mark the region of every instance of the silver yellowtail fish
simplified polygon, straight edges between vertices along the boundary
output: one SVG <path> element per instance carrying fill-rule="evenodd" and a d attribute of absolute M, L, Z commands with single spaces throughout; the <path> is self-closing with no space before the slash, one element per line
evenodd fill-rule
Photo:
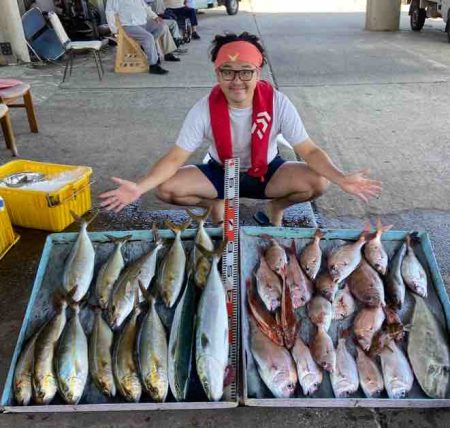
<path fill-rule="evenodd" d="M 188 389 L 191 376 L 193 351 L 195 311 L 196 308 L 195 303 L 196 292 L 193 273 L 191 272 L 188 276 L 186 287 L 180 301 L 177 306 L 171 328 L 169 342 L 168 365 L 169 384 L 173 395 L 177 401 L 185 401 L 188 393 Z"/>
<path fill-rule="evenodd" d="M 79 305 L 73 305 L 74 314 L 68 322 L 59 341 L 55 362 L 55 369 L 58 381 L 59 391 L 65 402 L 69 404 L 77 404 L 82 397 L 87 380 L 89 363 L 88 356 L 88 342 L 79 318 Z"/>
<path fill-rule="evenodd" d="M 122 247 L 131 237 L 131 234 L 120 238 L 109 235 L 106 235 L 109 239 L 115 243 L 115 248 L 113 252 L 107 260 L 101 267 L 97 276 L 96 285 L 96 296 L 100 306 L 103 309 L 107 309 L 111 294 L 112 289 L 114 284 L 117 280 L 125 264 L 121 251 Z"/>
<path fill-rule="evenodd" d="M 404 302 L 405 298 L 405 293 L 406 289 L 405 284 L 403 280 L 401 272 L 401 268 L 404 257 L 406 253 L 406 245 L 404 242 L 396 252 L 390 264 L 386 278 L 385 284 L 387 301 L 389 302 L 389 304 L 396 308 L 401 308 Z"/>
<path fill-rule="evenodd" d="M 56 374 L 54 370 L 54 358 L 57 343 L 63 331 L 66 324 L 66 314 L 67 302 L 63 300 L 58 303 L 56 315 L 45 325 L 36 340 L 35 347 L 33 381 L 33 400 L 38 404 L 49 404 L 55 396 L 58 387 Z"/>
<path fill-rule="evenodd" d="M 252 316 L 249 317 L 250 329 L 250 339 L 251 351 L 257 367 L 258 372 L 265 385 L 269 388 L 275 398 L 291 398 L 294 394 L 298 380 L 296 367 L 293 358 L 286 348 L 275 344 L 261 332 Z"/>
<path fill-rule="evenodd" d="M 313 395 L 319 388 L 323 379 L 323 373 L 320 367 L 317 365 L 312 356 L 309 348 L 298 335 L 294 346 L 291 350 L 292 356 L 296 364 L 297 369 L 298 379 L 303 391 L 304 396 Z"/>
<path fill-rule="evenodd" d="M 228 364 L 229 341 L 228 332 L 228 320 L 225 289 L 217 266 L 226 244 L 226 240 L 224 240 L 218 249 L 213 253 L 199 246 L 198 247 L 206 257 L 212 257 L 212 266 L 199 302 L 197 313 L 196 328 L 196 368 L 205 393 L 210 401 L 217 401 L 221 399 L 223 394 L 225 375 Z"/>
<path fill-rule="evenodd" d="M 139 303 L 139 293 L 137 289 L 135 292 L 135 304 L 133 312 L 116 339 L 113 352 L 113 371 L 117 388 L 121 395 L 129 402 L 139 402 L 142 392 L 142 387 L 139 376 L 138 369 L 134 356 L 136 339 L 138 330 L 137 319 L 140 313 Z"/>
<path fill-rule="evenodd" d="M 445 332 L 443 327 L 429 309 L 426 303 L 421 297 L 414 295 L 415 301 L 415 305 L 408 338 L 408 356 L 417 379 L 424 392 L 431 398 L 445 398 L 449 390 L 450 376 L 450 358 L 449 339 Z"/>
<path fill-rule="evenodd" d="M 138 260 L 127 266 L 120 276 L 113 289 L 111 295 L 111 300 L 108 306 L 108 313 L 110 325 L 114 329 L 119 328 L 133 309 L 135 294 L 136 290 L 140 294 L 138 283 L 140 280 L 145 288 L 148 288 L 155 274 L 158 253 L 163 245 L 158 233 L 155 224 L 152 228 L 155 245 L 150 251 L 139 258 Z"/>
<path fill-rule="evenodd" d="M 176 235 L 171 247 L 162 262 L 159 280 L 160 294 L 165 305 L 170 308 L 174 305 L 181 291 L 185 276 L 186 256 L 181 237 L 181 233 L 190 225 L 191 219 L 180 225 L 176 225 L 168 221 L 165 222 L 166 226 L 172 230 Z"/>
<path fill-rule="evenodd" d="M 42 328 L 31 336 L 23 347 L 22 351 L 16 365 L 13 384 L 15 399 L 18 404 L 26 406 L 29 404 L 32 396 L 32 379 L 34 363 L 35 344 L 41 330 Z"/>
<path fill-rule="evenodd" d="M 155 301 L 154 297 L 146 290 L 140 281 L 139 286 L 144 297 L 148 301 L 149 309 L 141 324 L 137 342 L 137 350 L 140 376 L 145 390 L 155 402 L 165 402 L 167 395 L 169 386 L 168 379 L 167 342 L 165 329 L 156 310 Z"/>
<path fill-rule="evenodd" d="M 93 277 L 95 257 L 95 251 L 87 231 L 88 225 L 94 220 L 98 213 L 96 213 L 87 221 L 77 215 L 71 210 L 72 217 L 81 224 L 81 228 L 79 234 L 65 263 L 62 286 L 66 293 L 71 293 L 74 288 L 77 291 L 71 295 L 71 299 L 75 302 L 79 302 L 87 292 Z"/>
<path fill-rule="evenodd" d="M 202 255 L 194 244 L 191 254 L 194 270 L 194 274 L 195 282 L 198 287 L 203 288 L 204 286 L 211 267 L 211 263 L 209 259 Z M 195 244 L 199 244 L 209 251 L 213 251 L 214 245 L 211 239 L 204 228 L 204 224 L 208 217 L 211 211 L 211 207 L 202 215 L 197 215 L 188 209 L 186 211 L 193 220 L 197 221 L 199 225 L 195 239 Z"/>
<path fill-rule="evenodd" d="M 95 319 L 89 343 L 89 368 L 92 379 L 99 390 L 105 395 L 109 397 L 114 397 L 116 393 L 116 389 L 113 375 L 112 364 L 112 355 L 113 333 L 112 331 L 102 316 L 102 312 L 100 308 L 96 308 L 95 313 Z"/>

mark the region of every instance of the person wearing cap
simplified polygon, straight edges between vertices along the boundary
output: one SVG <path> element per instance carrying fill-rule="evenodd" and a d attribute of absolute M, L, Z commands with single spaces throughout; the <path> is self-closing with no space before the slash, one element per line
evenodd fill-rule
<path fill-rule="evenodd" d="M 109 210 L 119 211 L 148 191 L 155 190 L 157 197 L 166 202 L 177 205 L 210 208 L 213 223 L 220 223 L 223 219 L 224 177 L 224 160 L 235 157 L 240 158 L 240 197 L 269 200 L 265 216 L 268 223 L 278 226 L 282 224 L 283 211 L 293 204 L 312 200 L 323 194 L 331 181 L 339 186 L 342 190 L 367 202 L 370 197 L 378 197 L 381 191 L 381 182 L 367 178 L 365 171 L 346 173 L 338 169 L 324 150 L 319 147 L 308 135 L 296 109 L 287 97 L 261 78 L 261 70 L 265 62 L 264 50 L 256 36 L 246 32 L 239 35 L 233 34 L 217 35 L 212 43 L 211 55 L 218 83 L 214 86 L 209 94 L 198 101 L 187 114 L 176 142 L 140 181 L 134 182 L 115 177 L 112 178 L 119 188 L 101 194 L 102 206 Z M 277 148 L 277 137 L 280 133 L 291 145 L 296 153 L 304 162 L 286 161 L 279 156 Z M 209 143 L 209 162 L 199 165 L 185 165 L 191 155 L 205 142 Z"/>

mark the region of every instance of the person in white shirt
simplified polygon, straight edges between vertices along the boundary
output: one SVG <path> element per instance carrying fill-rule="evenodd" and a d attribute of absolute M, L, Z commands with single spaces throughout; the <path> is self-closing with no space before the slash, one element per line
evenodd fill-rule
<path fill-rule="evenodd" d="M 148 58 L 149 64 L 149 72 L 153 74 L 165 74 L 169 71 L 160 66 L 158 52 L 156 44 L 157 40 L 161 39 L 161 47 L 166 61 L 181 61 L 173 53 L 177 48 L 171 35 L 168 27 L 160 17 L 142 0 L 108 0 L 105 11 L 108 24 L 113 35 L 117 33 L 115 18 L 117 14 L 126 33 L 141 45 Z"/>
<path fill-rule="evenodd" d="M 189 7 L 185 4 L 185 0 L 164 0 L 164 3 L 167 10 L 173 13 L 177 16 L 178 24 L 182 32 L 185 30 L 185 20 L 188 18 L 192 27 L 192 33 L 191 37 L 196 40 L 201 39 L 197 31 L 198 22 L 197 19 L 196 11 L 193 7 Z"/>
<path fill-rule="evenodd" d="M 323 194 L 331 181 L 345 192 L 355 196 L 366 202 L 372 197 L 378 197 L 382 189 L 381 182 L 367 178 L 365 170 L 346 174 L 338 169 L 324 150 L 317 146 L 308 135 L 296 109 L 289 99 L 267 82 L 260 80 L 261 70 L 265 62 L 264 50 L 257 37 L 246 32 L 239 35 L 234 34 L 218 35 L 214 39 L 211 54 L 218 83 L 207 96 L 199 100 L 187 115 L 175 144 L 150 170 L 140 181 L 134 182 L 115 177 L 112 178 L 119 188 L 101 194 L 102 206 L 109 210 L 119 211 L 148 191 L 155 190 L 157 197 L 166 202 L 178 205 L 212 208 L 212 221 L 218 223 L 223 220 L 224 174 L 223 164 L 226 159 L 239 157 L 241 166 L 239 181 L 240 197 L 269 199 L 264 222 L 278 226 L 282 224 L 283 211 L 293 204 L 312 200 Z M 282 160 L 277 151 L 277 135 L 281 133 L 304 162 Z M 211 159 L 207 164 L 182 166 L 204 141 L 210 144 L 209 151 Z"/>

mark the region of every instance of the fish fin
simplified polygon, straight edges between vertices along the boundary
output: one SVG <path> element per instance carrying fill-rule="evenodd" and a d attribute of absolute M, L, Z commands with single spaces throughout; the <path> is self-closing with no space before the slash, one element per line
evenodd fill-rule
<path fill-rule="evenodd" d="M 115 244 L 123 244 L 133 237 L 132 236 L 131 234 L 121 237 L 119 237 L 113 236 L 109 234 L 105 234 L 106 237 Z"/>
<path fill-rule="evenodd" d="M 145 299 L 150 305 L 152 304 L 154 299 L 150 292 L 146 289 L 144 285 L 140 279 L 138 279 L 138 285 L 141 292 Z"/>
<path fill-rule="evenodd" d="M 202 333 L 201 338 L 201 345 L 204 350 L 209 346 L 210 342 L 208 338 L 205 333 Z"/>
<path fill-rule="evenodd" d="M 192 220 L 190 219 L 180 224 L 179 225 L 174 223 L 167 219 L 164 221 L 165 226 L 171 230 L 175 233 L 180 233 L 187 229 L 191 223 Z"/>
<path fill-rule="evenodd" d="M 228 364 L 225 369 L 224 380 L 224 388 L 228 386 L 235 380 L 236 376 L 236 371 L 234 367 L 230 364 Z"/>
<path fill-rule="evenodd" d="M 208 218 L 211 212 L 212 208 L 210 205 L 203 213 L 204 214 L 198 215 L 196 214 L 189 209 L 185 209 L 188 214 L 191 218 L 193 220 L 200 224 L 201 222 L 205 222 Z"/>
<path fill-rule="evenodd" d="M 222 241 L 215 250 L 211 251 L 210 251 L 205 248 L 200 244 L 195 244 L 204 257 L 209 258 L 215 258 L 219 261 L 222 256 L 222 254 L 228 242 L 228 238 L 224 238 Z"/>
<path fill-rule="evenodd" d="M 134 301 L 134 305 L 133 303 L 134 310 L 139 311 L 140 307 L 139 302 L 140 304 L 139 293 L 139 288 L 135 288 L 134 291 L 134 296 L 135 294 Z"/>

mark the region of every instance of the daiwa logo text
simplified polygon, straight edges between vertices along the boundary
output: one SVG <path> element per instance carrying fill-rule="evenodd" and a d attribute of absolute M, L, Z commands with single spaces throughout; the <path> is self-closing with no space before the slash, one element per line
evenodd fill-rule
<path fill-rule="evenodd" d="M 256 130 L 257 135 L 259 139 L 262 139 L 264 134 L 268 127 L 269 123 L 271 120 L 271 118 L 267 111 L 263 111 L 265 112 L 261 112 L 256 115 L 257 119 L 256 120 L 253 124 L 251 130 L 252 135 Z"/>

